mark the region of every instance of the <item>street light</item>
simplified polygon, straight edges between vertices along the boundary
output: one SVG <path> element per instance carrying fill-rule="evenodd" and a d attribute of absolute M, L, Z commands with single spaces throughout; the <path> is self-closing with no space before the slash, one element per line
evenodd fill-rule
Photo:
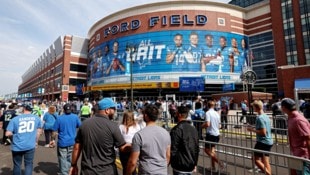
<path fill-rule="evenodd" d="M 134 107 L 133 102 L 134 104 L 133 95 L 133 57 L 135 56 L 136 50 L 135 46 L 134 45 L 130 45 L 128 46 L 127 47 L 128 52 L 129 50 L 130 58 L 130 80 L 131 96 L 131 101 L 130 110 L 134 110 Z"/>

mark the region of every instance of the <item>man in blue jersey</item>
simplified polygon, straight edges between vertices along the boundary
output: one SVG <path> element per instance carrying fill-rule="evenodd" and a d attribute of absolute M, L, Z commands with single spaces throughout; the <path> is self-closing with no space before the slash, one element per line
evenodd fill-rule
<path fill-rule="evenodd" d="M 58 117 L 57 118 L 54 124 L 53 129 L 52 140 L 50 144 L 51 145 L 55 145 L 56 132 L 57 133 L 58 132 L 57 154 L 58 156 L 59 167 L 61 175 L 68 175 L 70 167 L 71 167 L 71 157 L 73 149 L 73 146 L 75 142 L 76 133 L 76 129 L 81 125 L 81 123 L 77 115 L 72 113 L 71 112 L 71 105 L 69 104 L 65 104 L 63 108 L 64 110 L 64 114 Z"/>
<path fill-rule="evenodd" d="M 201 66 L 202 70 L 200 71 L 204 72 L 208 71 L 209 72 L 217 72 L 219 69 L 219 64 L 222 64 L 222 60 L 220 59 L 221 60 L 216 59 L 217 57 L 217 49 L 213 47 L 213 36 L 209 34 L 208 33 L 205 37 L 206 46 L 203 47 L 202 64 Z"/>
<path fill-rule="evenodd" d="M 13 137 L 11 149 L 13 157 L 13 165 L 14 163 L 13 172 L 14 175 L 21 175 L 21 168 L 23 157 L 24 159 L 24 164 L 25 168 L 24 175 L 32 175 L 34 154 L 37 140 L 41 133 L 41 126 L 42 126 L 40 118 L 33 114 L 31 115 L 32 107 L 26 104 L 23 108 L 23 114 L 13 118 L 9 123 L 7 130 L 5 134 L 8 137 Z"/>
<path fill-rule="evenodd" d="M 108 63 L 110 64 L 107 70 L 106 74 L 111 76 L 116 75 L 120 75 L 125 73 L 125 69 L 124 65 L 125 59 L 125 53 L 119 53 L 119 44 L 116 40 L 113 44 L 113 51 L 109 56 L 109 58 Z"/>
<path fill-rule="evenodd" d="M 183 37 L 181 34 L 177 33 L 174 37 L 174 43 L 176 43 L 172 46 L 168 46 L 167 48 L 167 52 L 166 61 L 167 63 L 172 65 L 172 71 L 176 71 L 179 72 L 183 71 L 187 71 L 187 66 L 188 64 L 185 58 L 185 54 L 186 52 L 184 48 L 182 43 L 183 41 Z"/>
<path fill-rule="evenodd" d="M 201 49 L 198 45 L 198 34 L 196 32 L 192 32 L 189 39 L 190 41 L 190 45 L 187 51 L 189 53 L 186 56 L 188 63 L 189 61 L 188 67 L 189 71 L 198 72 L 196 71 L 201 71 L 202 57 L 202 47 Z"/>
<path fill-rule="evenodd" d="M 17 116 L 15 109 L 14 111 L 14 106 L 12 103 L 10 106 L 9 104 L 9 109 L 4 111 L 1 117 L 0 118 L 0 126 L 2 126 L 3 131 L 2 144 L 7 145 L 8 145 L 12 142 L 11 141 L 8 137 L 5 136 L 6 129 L 11 119 L 12 119 L 16 116 Z"/>
<path fill-rule="evenodd" d="M 232 38 L 231 40 L 231 44 L 230 53 L 231 53 L 230 60 L 231 68 L 231 72 L 237 72 L 235 71 L 239 72 L 241 71 L 241 67 L 239 67 L 239 61 L 240 51 L 239 51 L 237 42 L 236 38 Z"/>
<path fill-rule="evenodd" d="M 220 38 L 220 48 L 217 50 L 219 58 L 220 57 L 222 57 L 223 63 L 220 67 L 219 73 L 220 72 L 233 72 L 233 56 L 229 47 L 227 47 L 227 41 L 226 37 L 222 36 Z"/>

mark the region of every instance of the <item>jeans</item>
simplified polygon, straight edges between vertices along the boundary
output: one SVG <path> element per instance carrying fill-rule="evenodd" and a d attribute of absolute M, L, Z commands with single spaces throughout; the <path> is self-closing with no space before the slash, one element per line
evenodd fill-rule
<path fill-rule="evenodd" d="M 45 139 L 45 143 L 48 144 L 50 143 L 52 134 L 53 131 L 51 130 L 44 130 Z"/>
<path fill-rule="evenodd" d="M 192 175 L 192 173 L 190 172 L 180 172 L 173 170 L 173 175 Z"/>
<path fill-rule="evenodd" d="M 71 157 L 73 149 L 73 146 L 68 146 L 70 147 L 57 147 L 57 151 L 58 159 L 60 174 L 63 175 L 68 175 L 70 167 L 71 167 Z"/>
<path fill-rule="evenodd" d="M 24 175 L 32 175 L 33 167 L 33 161 L 34 157 L 35 149 L 30 149 L 32 150 L 20 151 L 12 151 L 13 161 L 14 166 L 13 169 L 13 175 L 21 175 L 21 167 L 23 158 L 24 158 L 24 162 L 25 170 Z"/>

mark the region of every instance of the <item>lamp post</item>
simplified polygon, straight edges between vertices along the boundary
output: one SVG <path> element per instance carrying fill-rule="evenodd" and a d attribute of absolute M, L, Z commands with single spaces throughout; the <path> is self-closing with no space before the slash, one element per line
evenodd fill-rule
<path fill-rule="evenodd" d="M 133 102 L 134 104 L 133 95 L 133 56 L 135 55 L 136 49 L 132 44 L 131 46 L 127 46 L 128 51 L 129 49 L 130 59 L 130 83 L 131 97 L 131 101 L 130 110 L 134 110 L 134 107 Z"/>

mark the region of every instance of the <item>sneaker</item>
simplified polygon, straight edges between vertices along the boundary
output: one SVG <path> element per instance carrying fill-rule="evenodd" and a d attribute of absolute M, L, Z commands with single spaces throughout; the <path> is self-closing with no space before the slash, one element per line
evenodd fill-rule
<path fill-rule="evenodd" d="M 222 163 L 221 167 L 220 165 L 220 170 L 221 172 L 226 170 L 227 166 L 227 164 L 226 163 Z"/>
<path fill-rule="evenodd" d="M 49 144 L 45 144 L 47 145 L 44 145 L 44 147 L 48 147 L 47 148 L 51 146 Z"/>
<path fill-rule="evenodd" d="M 11 140 L 8 138 L 7 137 L 6 142 L 9 144 L 11 144 Z"/>
<path fill-rule="evenodd" d="M 256 167 L 253 169 L 249 169 L 248 172 L 252 173 L 253 172 L 257 173 L 262 171 L 258 168 Z"/>

